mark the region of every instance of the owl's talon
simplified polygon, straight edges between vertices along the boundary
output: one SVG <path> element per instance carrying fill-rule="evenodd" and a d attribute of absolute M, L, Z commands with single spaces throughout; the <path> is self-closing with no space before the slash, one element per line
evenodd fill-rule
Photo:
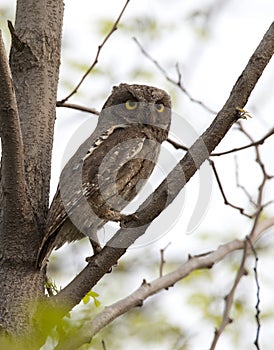
<path fill-rule="evenodd" d="M 124 219 L 120 221 L 120 226 L 121 228 L 125 228 L 127 227 L 127 223 L 131 221 L 137 221 L 139 220 L 139 216 L 136 214 L 132 214 L 128 215 L 124 215 Z"/>
<path fill-rule="evenodd" d="M 88 264 L 90 262 L 93 256 L 89 256 L 85 258 L 85 260 Z"/>

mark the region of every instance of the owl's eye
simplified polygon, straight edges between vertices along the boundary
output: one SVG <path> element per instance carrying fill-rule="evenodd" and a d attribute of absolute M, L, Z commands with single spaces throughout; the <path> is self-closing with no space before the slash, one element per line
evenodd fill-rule
<path fill-rule="evenodd" d="M 125 106 L 127 110 L 135 110 L 137 108 L 138 104 L 136 101 L 131 100 L 127 100 L 125 103 Z"/>
<path fill-rule="evenodd" d="M 165 108 L 163 104 L 155 104 L 155 108 L 157 112 L 162 113 L 163 112 Z"/>

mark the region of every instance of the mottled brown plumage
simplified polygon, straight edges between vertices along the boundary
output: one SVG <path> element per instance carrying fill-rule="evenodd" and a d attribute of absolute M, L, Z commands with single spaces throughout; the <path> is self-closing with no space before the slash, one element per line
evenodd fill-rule
<path fill-rule="evenodd" d="M 97 232 L 107 221 L 120 221 L 124 217 L 120 212 L 136 195 L 152 172 L 158 157 L 161 144 L 167 137 L 171 119 L 171 104 L 169 96 L 165 91 L 151 86 L 121 84 L 114 88 L 100 114 L 96 128 L 90 137 L 83 143 L 62 170 L 58 187 L 50 208 L 47 220 L 45 235 L 38 253 L 38 266 L 44 266 L 52 250 L 61 246 L 66 242 L 71 242 L 87 236 L 98 245 Z"/>

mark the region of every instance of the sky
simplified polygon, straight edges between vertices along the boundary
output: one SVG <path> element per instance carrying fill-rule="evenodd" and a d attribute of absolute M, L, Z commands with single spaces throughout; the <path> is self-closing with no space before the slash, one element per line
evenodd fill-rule
<path fill-rule="evenodd" d="M 215 114 L 192 102 L 173 85 L 167 82 L 166 77 L 141 52 L 131 37 L 136 37 L 149 54 L 158 61 L 171 78 L 176 79 L 176 63 L 180 67 L 183 83 L 189 93 L 216 112 L 222 107 L 239 75 L 267 29 L 273 20 L 274 0 L 226 0 L 212 1 L 190 0 L 186 1 L 172 0 L 168 2 L 163 0 L 131 0 L 120 23 L 120 28 L 114 33 L 101 52 L 96 73 L 87 79 L 77 94 L 70 101 L 100 110 L 112 87 L 122 82 L 134 82 L 158 86 L 167 90 L 172 95 L 174 110 L 171 137 L 190 146 L 194 139 L 209 126 Z M 156 220 L 150 233 L 129 252 L 129 258 L 139 257 L 141 251 L 157 255 L 159 250 L 171 242 L 166 253 L 169 260 L 183 261 L 190 254 L 198 254 L 214 248 L 230 239 L 244 237 L 250 230 L 251 222 L 232 208 L 225 206 L 209 166 L 205 165 L 200 173 L 190 181 L 185 190 L 163 216 Z M 125 1 L 118 0 L 73 0 L 65 2 L 63 41 L 63 56 L 61 64 L 59 98 L 66 96 L 80 79 L 84 67 L 88 67 L 95 57 L 98 46 L 105 36 L 97 29 L 102 18 L 112 21 L 116 19 Z M 66 109 L 58 108 L 53 153 L 52 196 L 57 185 L 61 167 L 81 142 L 95 126 L 96 117 Z M 243 122 L 244 127 L 256 139 L 262 137 L 273 125 L 274 100 L 271 96 L 274 79 L 274 63 L 272 59 L 253 92 L 246 108 L 253 118 Z M 200 314 L 185 304 L 185 299 L 172 290 L 163 300 L 166 309 L 174 310 L 174 300 L 176 307 L 190 313 L 186 321 L 174 311 L 171 319 L 185 326 L 190 323 L 193 336 L 197 331 L 196 324 L 204 324 L 199 337 L 193 337 L 191 345 L 193 350 L 203 349 L 200 343 L 209 344 L 213 330 L 200 319 Z M 235 159 L 234 155 L 216 159 L 216 166 L 219 171 L 225 191 L 232 203 L 253 210 L 244 192 L 236 186 Z M 239 180 L 251 194 L 255 195 L 261 174 L 255 162 L 254 150 L 238 153 Z M 262 311 L 274 307 L 271 293 L 274 283 L 272 275 L 273 263 L 267 254 L 261 258 L 262 300 Z M 79 262 L 78 253 L 87 256 L 89 247 L 64 248 L 63 254 L 78 252 L 62 270 L 70 269 L 70 273 L 59 277 L 58 284 L 63 285 L 83 266 L 84 261 Z M 170 168 L 182 155 L 165 143 L 161 157 L 163 163 L 157 167 L 158 171 L 151 182 L 153 186 Z M 250 143 L 234 127 L 223 140 L 218 150 L 226 150 Z M 269 140 L 262 148 L 262 156 L 270 173 L 274 174 L 273 141 Z M 251 278 L 241 284 L 240 294 L 250 299 L 250 305 L 255 305 L 254 286 Z M 266 322 L 262 329 L 262 349 L 271 350 L 268 339 L 274 320 Z M 130 281 L 123 292 L 127 293 L 137 286 L 146 272 L 151 277 L 150 272 L 140 269 L 139 279 Z M 225 350 L 232 347 L 229 338 L 223 336 L 218 347 Z M 269 200 L 274 197 L 273 183 L 269 184 L 264 199 Z M 261 244 L 274 244 L 272 229 Z M 253 322 L 245 330 L 247 337 L 256 330 Z M 222 265 L 216 268 L 217 279 L 227 269 Z M 199 11 L 208 7 L 212 9 L 206 18 Z M 207 287 L 210 294 L 216 288 L 218 281 Z M 10 0 L 0 0 L 0 5 L 11 4 Z M 153 23 L 156 27 L 155 32 L 147 31 Z M 253 290 L 253 295 L 245 294 L 247 290 Z M 221 293 L 226 291 L 225 286 L 220 286 Z M 158 227 L 164 227 L 159 235 Z M 265 213 L 270 215 L 272 207 Z M 253 350 L 252 339 L 249 348 Z M 194 213 L 195 223 L 191 222 Z M 165 168 L 168 159 L 169 167 Z M 187 290 L 186 295 L 192 292 Z"/>

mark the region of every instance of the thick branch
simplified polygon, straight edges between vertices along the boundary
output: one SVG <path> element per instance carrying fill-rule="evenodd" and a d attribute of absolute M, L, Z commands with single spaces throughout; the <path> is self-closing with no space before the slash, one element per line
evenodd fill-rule
<path fill-rule="evenodd" d="M 28 189 L 31 194 L 31 202 L 36 218 L 41 238 L 47 212 L 50 180 L 51 158 L 56 107 L 56 95 L 59 72 L 61 39 L 63 12 L 63 1 L 59 0 L 54 2 L 41 0 L 17 0 L 16 19 L 14 29 L 10 22 L 9 27 L 12 37 L 12 44 L 10 56 L 10 63 L 14 84 L 20 118 L 23 141 L 24 145 L 25 177 Z"/>
<path fill-rule="evenodd" d="M 93 336 L 115 319 L 135 307 L 142 306 L 144 300 L 162 290 L 173 286 L 177 282 L 187 276 L 192 272 L 199 269 L 210 268 L 216 263 L 222 260 L 226 256 L 236 250 L 244 248 L 244 242 L 238 240 L 234 240 L 219 247 L 215 251 L 198 256 L 190 257 L 188 261 L 181 265 L 173 271 L 148 283 L 145 280 L 140 287 L 131 294 L 106 308 L 94 318 L 91 322 L 87 322 L 82 328 L 77 330 L 77 334 L 72 334 L 56 347 L 55 350 L 72 350 L 77 349 L 82 345 L 90 342 Z"/>
<path fill-rule="evenodd" d="M 42 233 L 48 206 L 51 155 L 56 104 L 56 93 L 57 87 L 61 40 L 61 31 L 63 12 L 63 0 L 52 1 L 38 0 L 17 0 L 17 7 L 15 29 L 10 22 L 9 27 L 12 37 L 12 45 L 10 59 L 11 77 L 1 41 L 0 103 L 1 123 L 1 134 L 3 146 L 2 182 L 3 214 L 3 221 L 0 237 L 0 331 L 11 336 L 17 344 L 17 348 L 24 348 L 18 344 L 27 338 L 28 348 L 35 349 L 33 344 L 37 342 L 37 329 L 39 325 L 33 323 L 33 315 L 35 311 L 35 303 L 44 293 L 44 271 L 38 271 L 35 267 L 36 253 L 38 249 Z"/>
<path fill-rule="evenodd" d="M 157 189 L 141 206 L 138 211 L 138 220 L 135 215 L 130 221 L 126 223 L 107 244 L 99 254 L 91 258 L 89 263 L 81 273 L 66 287 L 57 295 L 51 298 L 51 303 L 61 305 L 64 312 L 68 311 L 74 306 L 79 303 L 84 296 L 118 260 L 132 243 L 145 232 L 150 223 L 173 201 L 180 191 L 208 157 L 226 134 L 235 121 L 239 118 L 238 107 L 243 108 L 263 71 L 274 53 L 274 22 L 267 32 L 234 86 L 228 99 L 224 106 L 211 125 L 193 145 L 180 162 L 170 173 L 167 177 Z"/>
<path fill-rule="evenodd" d="M 257 234 L 249 237 L 247 240 L 234 240 L 220 246 L 214 251 L 196 256 L 190 257 L 188 261 L 182 264 L 175 270 L 150 282 L 143 281 L 142 285 L 130 295 L 107 307 L 91 321 L 85 323 L 81 329 L 77 329 L 77 334 L 71 334 L 59 343 L 55 350 L 71 350 L 78 349 L 82 344 L 90 343 L 94 335 L 117 318 L 135 307 L 142 306 L 143 302 L 149 297 L 161 291 L 170 287 L 187 276 L 192 272 L 201 269 L 210 268 L 217 263 L 233 252 L 240 249 L 244 250 L 242 262 L 231 290 L 229 294 L 226 298 L 226 305 L 224 313 L 224 319 L 221 329 L 220 334 L 225 326 L 229 323 L 229 313 L 232 303 L 234 294 L 237 286 L 241 278 L 245 273 L 244 263 L 247 255 L 248 241 L 252 246 L 263 234 L 267 228 L 274 226 L 274 218 L 270 218 L 257 225 Z"/>
<path fill-rule="evenodd" d="M 31 211 L 27 198 L 24 173 L 24 166 L 23 145 L 17 106 L 11 75 L 1 33 L 0 31 L 0 118 L 0 126 L 2 146 L 2 190 L 4 194 L 3 199 L 3 226 L 0 233 L 1 249 L 8 255 L 7 249 L 12 251 L 13 242 L 10 239 L 10 234 L 14 234 L 14 229 L 16 225 L 21 226 L 21 220 L 23 215 L 31 215 Z M 18 239 L 23 239 L 23 234 Z M 18 245 L 18 241 L 14 243 Z"/>

